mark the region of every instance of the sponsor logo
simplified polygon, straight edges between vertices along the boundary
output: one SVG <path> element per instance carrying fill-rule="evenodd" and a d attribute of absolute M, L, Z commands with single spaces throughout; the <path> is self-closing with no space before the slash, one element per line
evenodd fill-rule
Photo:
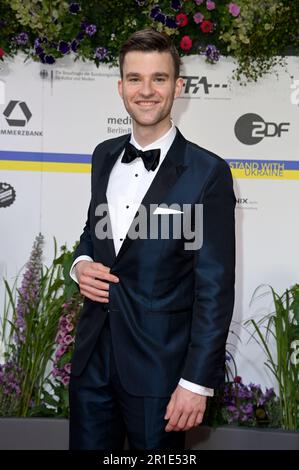
<path fill-rule="evenodd" d="M 18 100 L 10 100 L 8 104 L 3 112 L 3 114 L 8 125 L 8 128 L 0 128 L 0 135 L 14 136 L 35 137 L 42 137 L 44 132 L 40 130 L 24 129 L 16 129 L 20 128 L 28 127 L 27 126 L 32 117 L 32 114 L 26 102 Z"/>
<path fill-rule="evenodd" d="M 32 116 L 32 114 L 28 107 L 26 103 L 22 101 L 19 101 L 11 100 L 8 104 L 3 113 L 9 126 L 12 127 L 23 127 L 28 123 Z M 20 110 L 24 117 L 20 119 L 21 118 L 18 118 L 14 117 L 14 113 L 16 116 L 17 107 Z"/>
<path fill-rule="evenodd" d="M 111 134 L 122 135 L 126 134 L 131 133 L 132 118 L 128 115 L 126 117 L 122 117 L 116 116 L 118 117 L 113 116 L 107 117 L 107 134 Z"/>
<path fill-rule="evenodd" d="M 209 81 L 207 76 L 199 76 L 194 75 L 190 76 L 182 76 L 184 81 L 182 95 L 178 98 L 194 98 L 201 99 L 199 98 L 208 99 L 230 99 L 229 92 L 228 94 L 229 88 L 228 83 L 222 82 L 218 82 L 216 83 Z"/>
<path fill-rule="evenodd" d="M 1 182 L 3 183 L 0 183 L 0 208 L 4 208 L 8 207 L 14 203 L 16 197 L 16 193 L 14 189 L 10 184 L 5 183 Z"/>

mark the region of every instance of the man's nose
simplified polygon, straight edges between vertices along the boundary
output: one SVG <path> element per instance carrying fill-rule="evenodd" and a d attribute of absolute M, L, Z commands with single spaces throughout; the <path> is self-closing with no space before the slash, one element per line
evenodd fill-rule
<path fill-rule="evenodd" d="M 142 83 L 141 87 L 140 92 L 143 96 L 151 96 L 154 92 L 151 80 L 144 80 Z"/>

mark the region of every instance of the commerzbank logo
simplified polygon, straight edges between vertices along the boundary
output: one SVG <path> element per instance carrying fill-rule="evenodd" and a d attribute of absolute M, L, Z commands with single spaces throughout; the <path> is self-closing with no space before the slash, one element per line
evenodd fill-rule
<path fill-rule="evenodd" d="M 8 104 L 3 113 L 7 122 L 10 127 L 24 127 L 28 123 L 32 116 L 32 114 L 27 105 L 24 101 L 11 100 Z"/>
<path fill-rule="evenodd" d="M 32 113 L 28 105 L 25 101 L 17 100 L 10 100 L 4 110 L 3 115 L 5 119 L 7 125 L 0 128 L 0 136 L 17 137 L 43 137 L 43 130 L 32 129 L 32 121 L 35 121 L 36 119 L 31 121 Z M 28 124 L 30 120 L 30 124 Z"/>

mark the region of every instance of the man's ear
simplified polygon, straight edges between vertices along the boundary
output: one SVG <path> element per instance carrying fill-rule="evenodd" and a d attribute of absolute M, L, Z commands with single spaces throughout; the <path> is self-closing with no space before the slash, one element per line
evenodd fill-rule
<path fill-rule="evenodd" d="M 183 86 L 184 81 L 182 81 L 184 80 L 180 77 L 176 79 L 175 87 L 175 91 L 174 98 L 176 98 L 180 96 Z"/>
<path fill-rule="evenodd" d="M 122 82 L 121 78 L 119 81 L 118 79 L 118 92 L 121 98 L 123 98 Z"/>

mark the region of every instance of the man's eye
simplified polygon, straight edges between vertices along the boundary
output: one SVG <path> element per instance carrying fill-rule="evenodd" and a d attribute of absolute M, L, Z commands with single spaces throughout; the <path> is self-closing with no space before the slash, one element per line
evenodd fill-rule
<path fill-rule="evenodd" d="M 128 80 L 131 82 L 137 82 L 139 79 L 136 77 L 133 78 L 133 77 Z"/>
<path fill-rule="evenodd" d="M 157 77 L 155 80 L 158 82 L 164 82 L 165 80 L 165 78 L 163 77 Z"/>

